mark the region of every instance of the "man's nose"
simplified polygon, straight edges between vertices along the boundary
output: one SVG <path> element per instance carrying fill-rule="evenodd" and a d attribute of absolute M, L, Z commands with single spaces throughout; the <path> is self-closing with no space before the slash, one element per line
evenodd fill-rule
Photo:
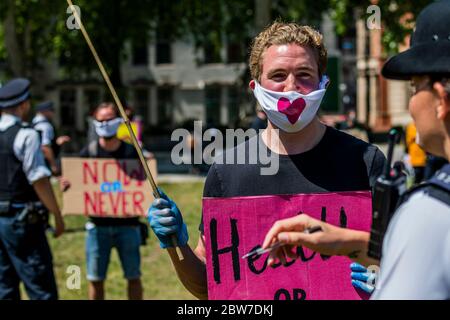
<path fill-rule="evenodd" d="M 297 89 L 296 83 L 296 79 L 294 75 L 291 74 L 286 78 L 284 90 L 285 92 L 290 91 L 296 91 Z"/>

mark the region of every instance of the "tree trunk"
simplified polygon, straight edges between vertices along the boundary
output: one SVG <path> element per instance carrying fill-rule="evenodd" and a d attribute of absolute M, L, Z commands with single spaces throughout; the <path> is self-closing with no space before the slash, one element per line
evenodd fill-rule
<path fill-rule="evenodd" d="M 271 21 L 271 0 L 255 0 L 255 25 L 256 33 L 258 33 L 262 31 Z"/>
<path fill-rule="evenodd" d="M 110 27 L 111 32 L 109 56 L 109 62 L 111 70 L 111 80 L 117 91 L 120 97 L 123 99 L 124 91 L 121 73 L 121 55 L 123 48 L 122 38 L 121 33 L 121 1 L 113 1 L 112 6 L 112 10 L 113 22 Z"/>
<path fill-rule="evenodd" d="M 25 59 L 22 48 L 19 41 L 16 30 L 15 15 L 15 0 L 9 0 L 7 6 L 7 10 L 6 17 L 4 21 L 4 30 L 5 46 L 7 54 L 7 61 L 13 76 L 15 77 L 24 76 L 26 72 Z"/>

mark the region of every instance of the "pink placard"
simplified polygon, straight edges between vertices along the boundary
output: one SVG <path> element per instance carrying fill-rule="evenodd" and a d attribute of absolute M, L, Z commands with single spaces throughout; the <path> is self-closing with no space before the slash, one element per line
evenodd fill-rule
<path fill-rule="evenodd" d="M 203 216 L 207 261 L 208 295 L 212 300 L 245 299 L 270 300 L 320 300 L 324 299 L 339 300 L 361 299 L 366 297 L 353 288 L 350 277 L 350 258 L 338 256 L 331 257 L 323 256 L 305 248 L 298 248 L 299 258 L 293 261 L 288 260 L 288 266 L 267 267 L 267 254 L 251 259 L 241 259 L 243 255 L 261 246 L 267 232 L 276 220 L 291 217 L 301 212 L 335 225 L 352 229 L 369 231 L 371 223 L 371 193 L 366 191 L 352 192 L 246 197 L 224 198 L 203 198 Z"/>

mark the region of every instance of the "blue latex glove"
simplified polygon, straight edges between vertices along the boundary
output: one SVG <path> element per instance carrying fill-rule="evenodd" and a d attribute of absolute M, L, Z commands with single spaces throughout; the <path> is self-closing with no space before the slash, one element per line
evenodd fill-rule
<path fill-rule="evenodd" d="M 352 281 L 351 282 L 354 287 L 367 293 L 372 294 L 375 289 L 375 286 L 377 278 L 377 274 L 371 272 L 366 268 L 358 263 L 353 263 L 350 265 L 351 273 L 351 277 Z"/>
<path fill-rule="evenodd" d="M 171 237 L 176 234 L 177 246 L 185 246 L 188 241 L 188 235 L 187 228 L 183 221 L 182 215 L 174 201 L 169 198 L 160 188 L 158 188 L 161 198 L 154 200 L 148 212 L 148 217 L 149 223 L 153 231 L 160 241 L 160 247 L 165 248 L 174 247 Z"/>

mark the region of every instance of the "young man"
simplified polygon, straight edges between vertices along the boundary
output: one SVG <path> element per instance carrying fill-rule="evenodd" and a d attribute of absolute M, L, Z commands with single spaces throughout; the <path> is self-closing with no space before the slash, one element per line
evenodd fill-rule
<path fill-rule="evenodd" d="M 25 126 L 22 121 L 26 120 L 30 109 L 29 92 L 30 82 L 26 79 L 13 79 L 0 88 L 0 109 L 2 113 L 0 120 L 0 292 L 0 300 L 7 299 L 20 300 L 19 284 L 22 281 L 30 299 L 44 300 L 57 299 L 57 288 L 53 268 L 52 255 L 46 238 L 45 229 L 49 211 L 54 214 L 55 222 L 55 237 L 60 236 L 64 231 L 64 223 L 49 180 L 50 172 L 45 164 L 43 155 L 40 149 L 39 134 L 33 129 Z"/>
<path fill-rule="evenodd" d="M 124 273 L 124 277 L 128 280 L 128 296 L 130 300 L 142 300 L 143 290 L 141 282 L 140 259 L 140 251 L 141 237 L 138 217 L 126 218 L 90 217 L 86 227 L 87 231 L 86 246 L 87 268 L 87 277 L 89 281 L 89 299 L 94 300 L 104 300 L 104 285 L 112 247 L 117 249 Z M 92 141 L 80 151 L 80 157 L 93 158 L 138 159 L 138 155 L 133 146 L 117 138 L 117 130 L 122 121 L 118 114 L 116 106 L 112 103 L 101 103 L 94 112 L 94 125 L 98 140 Z M 63 182 L 63 188 L 67 189 L 68 181 Z"/>
<path fill-rule="evenodd" d="M 377 148 L 353 137 L 322 124 L 317 117 L 317 112 L 326 90 L 327 79 L 324 75 L 326 68 L 327 54 L 321 34 L 308 26 L 275 22 L 258 35 L 253 44 L 250 57 L 250 67 L 252 78 L 249 85 L 260 105 L 268 117 L 267 129 L 245 143 L 246 164 L 214 164 L 209 171 L 204 190 L 204 197 L 222 197 L 309 193 L 337 191 L 369 190 L 384 165 L 384 156 Z M 202 223 L 200 227 L 201 235 L 197 248 L 193 252 L 187 244 L 187 232 L 175 203 L 166 197 L 155 201 L 149 211 L 150 223 L 163 248 L 167 247 L 180 279 L 189 291 L 199 298 L 207 298 L 207 290 L 205 260 L 205 247 Z M 273 175 L 262 175 L 260 170 L 264 167 L 259 158 L 256 164 L 249 164 L 249 150 L 255 139 L 259 140 L 259 146 L 266 146 L 270 155 L 279 158 L 279 168 Z M 171 234 L 176 234 L 185 257 L 184 261 L 179 261 L 170 240 Z M 279 106 L 276 101 L 293 101 Z"/>
<path fill-rule="evenodd" d="M 450 166 L 446 165 L 428 182 L 412 190 L 405 195 L 389 226 L 384 240 L 380 273 L 372 299 L 450 299 Z M 387 78 L 399 80 L 411 80 L 414 88 L 414 93 L 410 100 L 409 110 L 416 125 L 419 136 L 419 145 L 432 154 L 450 159 L 450 59 L 448 54 L 450 50 L 450 0 L 442 0 L 431 4 L 422 11 L 418 18 L 411 42 L 411 48 L 391 58 L 383 67 L 382 74 Z M 292 218 L 278 221 L 267 234 L 263 247 L 267 247 L 275 241 L 280 241 L 286 245 L 284 252 L 289 252 L 288 248 L 301 245 L 327 255 L 347 255 L 351 252 L 355 252 L 355 260 L 366 265 L 379 263 L 367 257 L 367 251 L 370 235 L 366 232 L 344 229 L 332 226 L 303 214 Z M 309 235 L 302 233 L 305 229 L 319 224 L 324 231 Z M 278 250 L 272 253 L 268 264 L 273 263 L 284 254 Z"/>

